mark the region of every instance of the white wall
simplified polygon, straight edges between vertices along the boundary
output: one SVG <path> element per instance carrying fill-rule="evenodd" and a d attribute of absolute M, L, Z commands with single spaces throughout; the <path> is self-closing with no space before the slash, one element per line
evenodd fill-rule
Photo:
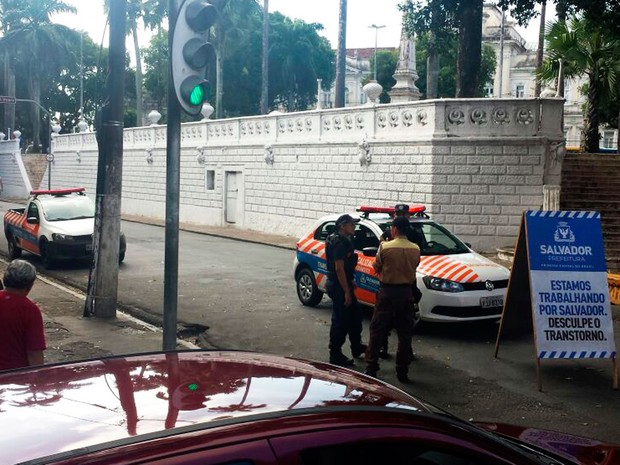
<path fill-rule="evenodd" d="M 186 124 L 182 127 L 180 220 L 200 224 L 225 225 L 226 209 L 225 172 L 238 171 L 237 227 L 297 236 L 319 217 L 327 213 L 349 211 L 362 204 L 391 205 L 397 202 L 425 203 L 433 217 L 442 222 L 480 249 L 490 250 L 499 245 L 514 245 L 522 210 L 540 208 L 543 202 L 543 184 L 558 184 L 564 138 L 560 127 L 562 100 L 510 99 L 471 99 L 467 100 L 434 100 L 214 121 Z M 165 210 L 165 126 L 125 129 L 124 145 L 122 209 L 124 213 L 163 219 Z M 98 151 L 93 134 L 70 134 L 57 137 L 52 177 L 52 188 L 80 185 L 94 193 Z M 205 179 L 208 169 L 215 170 L 215 190 L 206 190 Z M 360 156 L 369 153 L 370 165 L 361 166 Z M 266 154 L 273 154 L 273 164 L 266 162 Z M 152 155 L 152 163 L 147 161 L 147 148 Z"/>

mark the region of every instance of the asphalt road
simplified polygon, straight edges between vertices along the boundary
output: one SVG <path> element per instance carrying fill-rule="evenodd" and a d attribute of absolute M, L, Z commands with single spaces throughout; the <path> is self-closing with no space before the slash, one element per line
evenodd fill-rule
<path fill-rule="evenodd" d="M 465 418 L 506 422 L 558 430 L 620 443 L 620 394 L 611 388 L 611 362 L 591 360 L 581 361 L 542 361 L 543 392 L 537 392 L 534 347 L 531 335 L 502 342 L 498 360 L 493 357 L 497 328 L 496 324 L 486 324 L 424 325 L 415 337 L 414 347 L 417 357 L 409 372 L 414 383 L 408 386 L 400 385 L 395 376 L 393 359 L 383 362 L 379 377 Z M 289 250 L 181 231 L 180 235 L 178 312 L 180 322 L 208 326 L 200 340 L 205 347 L 251 350 L 327 361 L 327 342 L 330 317 L 330 303 L 326 297 L 318 308 L 303 307 L 298 301 L 292 276 L 293 253 Z M 127 258 L 120 268 L 119 285 L 119 302 L 129 311 L 152 321 L 160 320 L 163 311 L 164 229 L 158 226 L 122 222 L 128 245 Z M 88 264 L 63 266 L 49 271 L 43 271 L 37 257 L 25 254 L 46 275 L 85 290 L 88 278 Z M 616 344 L 620 347 L 620 325 L 617 311 L 615 324 Z M 6 239 L 1 235 L 0 250 L 6 251 Z M 364 337 L 368 334 L 368 317 L 365 321 Z M 364 369 L 360 360 L 356 365 L 357 369 Z M 397 345 L 392 335 L 391 348 Z"/>

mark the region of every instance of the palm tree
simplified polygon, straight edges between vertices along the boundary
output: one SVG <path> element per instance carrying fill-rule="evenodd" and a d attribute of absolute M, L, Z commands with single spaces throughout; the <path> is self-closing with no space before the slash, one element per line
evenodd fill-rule
<path fill-rule="evenodd" d="M 53 14 L 67 12 L 76 12 L 76 8 L 59 0 L 3 0 L 0 4 L 2 29 L 5 36 L 0 39 L 0 49 L 5 57 L 5 63 L 13 63 L 17 66 L 23 68 L 27 80 L 28 98 L 37 103 L 30 110 L 30 117 L 33 127 L 33 149 L 38 150 L 40 143 L 40 115 L 41 81 L 43 77 L 43 70 L 54 66 L 63 57 L 69 55 L 70 45 L 79 40 L 79 33 L 65 26 L 52 23 L 50 19 Z M 10 69 L 7 74 L 11 75 L 15 69 Z"/>
<path fill-rule="evenodd" d="M 338 44 L 336 62 L 336 75 L 335 98 L 334 107 L 340 108 L 345 106 L 345 84 L 346 62 L 346 34 L 347 22 L 346 18 L 347 8 L 347 0 L 340 0 L 339 5 L 339 19 L 338 40 Z"/>
<path fill-rule="evenodd" d="M 555 80 L 561 69 L 565 78 L 574 78 L 584 75 L 588 75 L 587 106 L 584 133 L 583 149 L 588 152 L 598 152 L 600 139 L 599 128 L 600 121 L 599 106 L 602 95 L 607 94 L 611 95 L 615 94 L 616 77 L 620 59 L 617 54 L 618 42 L 607 37 L 600 28 L 583 18 L 573 18 L 569 23 L 559 22 L 552 23 L 548 26 L 546 36 L 548 43 L 548 48 L 545 61 L 540 74 L 541 79 L 547 82 Z"/>

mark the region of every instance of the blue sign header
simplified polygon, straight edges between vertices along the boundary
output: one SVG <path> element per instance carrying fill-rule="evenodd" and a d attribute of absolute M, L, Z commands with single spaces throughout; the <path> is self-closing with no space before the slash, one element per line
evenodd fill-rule
<path fill-rule="evenodd" d="M 573 271 L 606 272 L 607 268 L 605 259 L 600 216 L 599 212 L 567 211 L 526 211 L 526 220 L 527 240 L 530 264 L 530 270 L 551 271 Z"/>

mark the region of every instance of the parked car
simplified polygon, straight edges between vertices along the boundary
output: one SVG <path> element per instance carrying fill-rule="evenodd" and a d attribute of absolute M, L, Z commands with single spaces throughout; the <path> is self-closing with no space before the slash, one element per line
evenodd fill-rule
<path fill-rule="evenodd" d="M 95 208 L 94 202 L 85 193 L 85 188 L 75 188 L 52 190 L 38 190 L 32 191 L 26 207 L 9 209 L 4 217 L 4 228 L 10 259 L 19 258 L 24 250 L 41 257 L 46 268 L 61 260 L 80 259 L 90 258 L 92 254 Z M 119 251 L 119 263 L 125 259 L 126 249 L 126 239 L 121 231 Z"/>
<path fill-rule="evenodd" d="M 241 464 L 245 465 L 332 464 L 376 465 L 393 461 L 417 465 L 564 464 L 611 464 L 620 461 L 620 447 L 570 435 L 487 423 L 482 427 L 459 419 L 388 384 L 353 371 L 323 363 L 245 352 L 188 351 L 134 355 L 0 372 L 0 464 L 176 464 Z"/>
<path fill-rule="evenodd" d="M 509 270 L 477 253 L 442 225 L 430 219 L 422 205 L 410 206 L 410 223 L 416 234 L 421 251 L 421 260 L 417 272 L 417 284 L 423 295 L 419 305 L 421 320 L 450 322 L 497 319 L 501 316 L 503 301 L 509 278 Z M 334 214 L 320 218 L 297 243 L 294 265 L 294 273 L 298 298 L 303 305 L 314 306 L 319 305 L 325 291 L 326 273 L 325 240 L 335 229 L 335 222 L 339 215 Z M 356 226 L 353 244 L 358 256 L 358 263 L 355 274 L 355 295 L 362 304 L 373 306 L 380 283 L 372 267 L 382 234 L 391 222 L 394 209 L 387 207 L 361 207 L 351 216 L 361 217 Z"/>

